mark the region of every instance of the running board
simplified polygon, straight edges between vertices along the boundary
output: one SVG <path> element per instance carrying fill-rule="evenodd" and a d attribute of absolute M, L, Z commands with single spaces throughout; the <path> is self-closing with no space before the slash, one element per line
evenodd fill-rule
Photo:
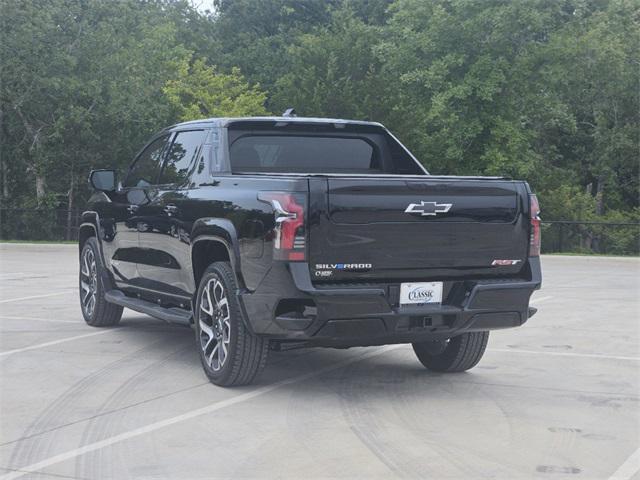
<path fill-rule="evenodd" d="M 166 308 L 148 301 L 136 298 L 128 297 L 122 292 L 118 290 L 111 290 L 105 293 L 105 298 L 108 302 L 122 306 L 138 312 L 143 313 L 170 323 L 190 326 L 192 316 L 191 312 L 178 308 Z"/>

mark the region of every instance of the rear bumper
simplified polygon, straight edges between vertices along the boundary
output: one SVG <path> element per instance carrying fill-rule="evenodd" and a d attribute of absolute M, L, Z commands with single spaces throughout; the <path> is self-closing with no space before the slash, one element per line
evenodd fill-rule
<path fill-rule="evenodd" d="M 500 329 L 521 326 L 536 310 L 529 307 L 530 295 L 541 286 L 541 274 L 539 258 L 531 258 L 521 278 L 444 281 L 443 304 L 412 307 L 399 306 L 399 283 L 353 284 L 313 286 L 307 263 L 275 264 L 254 293 L 241 294 L 241 303 L 252 332 L 279 340 L 301 341 L 316 345 L 335 346 L 377 345 L 392 343 L 406 343 L 439 338 L 447 338 L 463 332 Z"/>

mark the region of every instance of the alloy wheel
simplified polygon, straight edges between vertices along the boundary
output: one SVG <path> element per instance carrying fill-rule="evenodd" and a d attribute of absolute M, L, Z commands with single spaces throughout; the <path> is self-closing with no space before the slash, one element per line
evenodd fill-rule
<path fill-rule="evenodd" d="M 81 298 L 81 304 L 86 316 L 91 317 L 95 308 L 97 293 L 97 266 L 95 256 L 93 250 L 90 248 L 86 248 L 83 253 L 81 260 L 81 275 L 80 282 L 81 290 L 80 294 Z"/>
<path fill-rule="evenodd" d="M 212 278 L 207 283 L 202 292 L 199 303 L 200 312 L 199 313 L 200 345 L 208 366 L 215 371 L 219 371 L 224 365 L 227 359 L 230 339 L 230 312 L 224 285 L 216 278 Z"/>

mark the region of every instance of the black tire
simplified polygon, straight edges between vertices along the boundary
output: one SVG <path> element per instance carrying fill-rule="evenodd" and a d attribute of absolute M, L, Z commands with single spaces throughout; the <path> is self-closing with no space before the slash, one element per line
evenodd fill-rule
<path fill-rule="evenodd" d="M 202 275 L 197 293 L 194 316 L 196 344 L 204 371 L 211 382 L 225 387 L 251 384 L 265 366 L 268 352 L 268 339 L 255 336 L 246 327 L 236 294 L 237 288 L 234 272 L 228 262 L 217 262 L 210 265 Z"/>
<path fill-rule="evenodd" d="M 488 331 L 465 333 L 452 338 L 445 342 L 427 342 L 413 343 L 413 349 L 421 363 L 429 370 L 440 372 L 462 372 L 473 368 L 481 359 L 485 351 L 488 341 L 489 335 Z"/>
<path fill-rule="evenodd" d="M 79 287 L 81 310 L 85 321 L 88 325 L 96 327 L 105 327 L 117 325 L 121 319 L 123 307 L 107 302 L 105 298 L 106 289 L 102 281 L 102 274 L 105 268 L 102 262 L 97 241 L 95 237 L 90 237 L 85 243 L 80 255 L 79 282 Z"/>

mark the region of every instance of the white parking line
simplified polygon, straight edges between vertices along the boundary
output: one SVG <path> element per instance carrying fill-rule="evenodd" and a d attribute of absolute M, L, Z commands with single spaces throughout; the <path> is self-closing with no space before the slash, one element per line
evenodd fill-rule
<path fill-rule="evenodd" d="M 16 349 L 0 352 L 0 357 L 22 352 L 46 347 L 79 339 L 98 335 L 112 332 L 114 330 L 108 329 L 96 332 L 70 337 L 34 345 L 22 348 Z"/>
<path fill-rule="evenodd" d="M 30 296 L 10 299 L 2 300 L 0 300 L 0 304 L 19 301 L 32 299 L 49 297 L 62 295 L 75 292 L 75 290 L 68 290 L 66 291 L 58 292 L 54 293 L 39 295 Z"/>
<path fill-rule="evenodd" d="M 486 350 L 490 352 L 509 353 L 534 354 L 539 355 L 561 356 L 572 357 L 597 358 L 600 359 L 625 360 L 634 361 L 640 361 L 640 357 L 634 356 L 620 356 L 596 354 L 566 352 L 541 351 L 520 349 L 510 349 L 490 348 Z"/>
<path fill-rule="evenodd" d="M 81 321 L 66 320 L 52 319 L 38 318 L 32 317 L 14 316 L 10 316 L 0 315 L 0 319 L 9 320 L 18 320 L 33 321 L 53 323 L 66 323 L 80 325 L 84 326 L 85 324 Z"/>
<path fill-rule="evenodd" d="M 609 478 L 609 480 L 629 480 L 633 477 L 640 472 L 640 447 L 636 451 L 631 454 L 628 458 Z"/>
<path fill-rule="evenodd" d="M 241 394 L 180 415 L 156 422 L 95 442 L 80 447 L 46 459 L 31 465 L 20 467 L 20 471 L 14 471 L 0 477 L 0 480 L 12 480 L 28 474 L 34 473 L 42 469 L 112 445 L 133 438 L 182 422 L 204 415 L 209 414 L 265 394 L 284 386 L 303 381 L 365 359 L 370 358 L 400 347 L 400 344 L 383 347 L 311 372 L 287 379 Z"/>
<path fill-rule="evenodd" d="M 554 297 L 552 296 L 546 296 L 544 297 L 540 297 L 531 299 L 530 303 L 534 304 L 541 303 Z"/>

